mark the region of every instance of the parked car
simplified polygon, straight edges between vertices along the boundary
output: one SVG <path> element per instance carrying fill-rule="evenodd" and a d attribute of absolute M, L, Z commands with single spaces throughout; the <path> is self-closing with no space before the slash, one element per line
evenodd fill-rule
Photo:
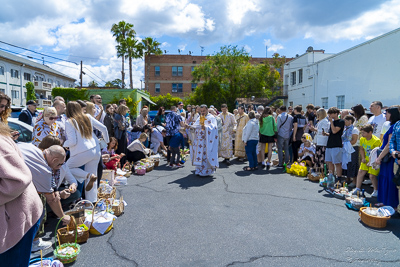
<path fill-rule="evenodd" d="M 11 116 L 13 118 L 18 118 L 20 114 L 24 107 L 12 106 L 11 107 L 11 111 L 12 109 Z"/>
<path fill-rule="evenodd" d="M 158 110 L 152 110 L 148 112 L 149 118 L 150 116 L 151 121 L 154 121 L 154 119 L 158 112 Z M 171 110 L 165 110 L 165 115 L 171 112 Z"/>
<path fill-rule="evenodd" d="M 8 119 L 8 124 L 11 129 L 15 131 L 19 131 L 20 133 L 20 135 L 18 139 L 19 142 L 29 142 L 29 144 L 32 140 L 32 137 L 33 127 L 23 122 L 18 120 L 18 118 L 15 118 L 11 117 L 9 118 Z"/>

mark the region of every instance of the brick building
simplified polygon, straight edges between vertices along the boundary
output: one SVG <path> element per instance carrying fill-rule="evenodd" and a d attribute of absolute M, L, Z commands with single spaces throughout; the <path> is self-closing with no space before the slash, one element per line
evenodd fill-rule
<path fill-rule="evenodd" d="M 192 83 L 192 76 L 191 74 L 195 67 L 208 58 L 205 56 L 179 55 L 151 55 L 145 57 L 145 81 L 148 77 L 148 84 L 145 85 L 145 89 L 148 90 L 151 95 L 164 95 L 168 93 L 174 96 L 183 97 L 188 95 L 197 88 L 197 83 Z M 249 63 L 256 64 L 264 63 L 266 59 L 272 63 L 273 58 L 258 58 L 252 57 Z M 281 73 L 281 78 L 285 76 Z M 147 76 L 147 71 L 149 72 L 149 76 Z M 151 65 L 147 65 L 149 61 Z M 287 59 L 287 61 L 292 59 Z"/>

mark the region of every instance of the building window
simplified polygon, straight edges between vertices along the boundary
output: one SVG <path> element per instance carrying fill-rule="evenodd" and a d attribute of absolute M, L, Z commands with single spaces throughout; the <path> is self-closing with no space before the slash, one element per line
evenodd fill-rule
<path fill-rule="evenodd" d="M 155 92 L 158 93 L 160 92 L 160 83 L 156 83 L 155 86 Z"/>
<path fill-rule="evenodd" d="M 160 66 L 155 66 L 155 76 L 160 76 Z"/>
<path fill-rule="evenodd" d="M 5 94 L 5 89 L 0 88 L 0 92 Z"/>
<path fill-rule="evenodd" d="M 183 67 L 181 66 L 173 66 L 172 69 L 172 76 L 183 76 Z"/>
<path fill-rule="evenodd" d="M 31 81 L 31 74 L 29 73 L 24 73 L 24 80 L 29 81 Z"/>
<path fill-rule="evenodd" d="M 0 75 L 4 75 L 4 67 L 2 66 L 0 66 Z"/>
<path fill-rule="evenodd" d="M 281 76 L 282 72 L 282 69 L 280 68 L 276 68 L 276 70 Z"/>
<path fill-rule="evenodd" d="M 291 85 L 295 85 L 296 83 L 296 72 L 291 72 Z"/>
<path fill-rule="evenodd" d="M 328 107 L 328 97 L 323 97 L 325 98 L 321 98 L 321 102 L 322 108 L 327 109 Z"/>
<path fill-rule="evenodd" d="M 193 72 L 195 70 L 195 66 L 192 66 L 191 68 L 191 72 Z"/>
<path fill-rule="evenodd" d="M 183 84 L 181 83 L 173 83 L 172 86 L 172 92 L 174 93 L 178 93 L 182 92 L 183 86 Z"/>
<path fill-rule="evenodd" d="M 62 86 L 61 85 L 60 81 L 56 81 L 57 88 L 58 87 Z"/>
<path fill-rule="evenodd" d="M 289 106 L 293 108 L 293 101 L 290 101 L 289 104 Z"/>
<path fill-rule="evenodd" d="M 191 87 L 192 92 L 194 92 L 197 86 L 197 83 L 193 83 L 192 82 Z"/>
<path fill-rule="evenodd" d="M 11 90 L 11 94 L 13 99 L 19 99 L 19 91 L 13 90 Z"/>
<path fill-rule="evenodd" d="M 340 109 L 344 109 L 345 97 L 344 95 L 340 95 L 342 96 L 337 96 L 337 108 Z"/>
<path fill-rule="evenodd" d="M 53 80 L 52 79 L 48 79 L 48 83 L 49 83 L 53 84 Z"/>
<path fill-rule="evenodd" d="M 303 79 L 303 69 L 299 69 L 298 71 L 299 79 L 299 84 L 302 83 Z"/>
<path fill-rule="evenodd" d="M 19 74 L 18 70 L 11 69 L 10 72 L 11 70 L 11 77 L 13 78 L 17 78 L 18 79 L 19 78 Z"/>

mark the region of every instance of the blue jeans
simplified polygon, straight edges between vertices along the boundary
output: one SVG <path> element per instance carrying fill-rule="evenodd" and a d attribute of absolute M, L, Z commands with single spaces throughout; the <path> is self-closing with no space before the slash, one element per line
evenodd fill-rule
<path fill-rule="evenodd" d="M 257 157 L 256 150 L 258 142 L 258 140 L 249 140 L 248 139 L 247 144 L 245 147 L 246 154 L 249 162 L 249 167 L 252 168 L 258 167 L 257 166 Z"/>
<path fill-rule="evenodd" d="M 41 217 L 30 229 L 22 238 L 17 244 L 5 252 L 0 254 L 0 258 L 1 266 L 13 266 L 20 267 L 18 266 L 24 267 L 29 266 L 30 256 L 32 247 L 32 243 L 41 221 Z"/>

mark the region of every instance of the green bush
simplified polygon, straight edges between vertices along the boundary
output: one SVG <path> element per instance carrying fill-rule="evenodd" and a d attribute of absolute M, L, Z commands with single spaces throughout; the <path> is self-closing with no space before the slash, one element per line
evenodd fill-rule
<path fill-rule="evenodd" d="M 161 107 L 163 107 L 166 109 L 170 109 L 172 105 L 173 106 L 177 106 L 178 103 L 182 101 L 183 102 L 181 98 L 177 97 L 173 97 L 171 94 L 167 93 L 166 95 L 151 96 L 150 99 L 157 104 L 152 106 L 151 107 L 152 110 L 157 110 Z"/>
<path fill-rule="evenodd" d="M 27 101 L 32 100 L 36 100 L 36 98 L 34 88 L 34 84 L 31 82 L 27 82 L 25 86 L 27 91 L 27 95 L 26 97 Z"/>
<path fill-rule="evenodd" d="M 80 100 L 89 100 L 89 94 L 88 90 L 84 88 L 80 89 L 74 88 L 53 88 L 52 91 L 52 95 L 53 99 L 55 96 L 62 96 L 65 100 L 66 102 Z"/>

